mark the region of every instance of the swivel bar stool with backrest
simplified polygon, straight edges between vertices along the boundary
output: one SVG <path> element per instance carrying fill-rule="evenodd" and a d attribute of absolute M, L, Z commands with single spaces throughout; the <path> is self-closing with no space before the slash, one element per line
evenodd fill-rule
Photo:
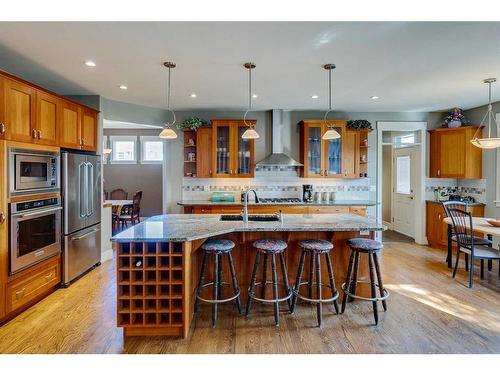
<path fill-rule="evenodd" d="M 239 313 L 241 314 L 240 289 L 238 284 L 231 252 L 235 245 L 233 241 L 225 239 L 212 239 L 204 242 L 201 247 L 204 251 L 202 264 L 199 281 L 197 288 L 196 294 L 195 311 L 197 311 L 199 301 L 212 304 L 212 326 L 215 327 L 217 318 L 217 308 L 219 303 L 224 303 L 236 300 L 236 305 Z M 222 265 L 222 255 L 227 255 L 230 269 L 234 294 L 226 298 L 222 299 L 222 289 L 223 285 L 231 285 L 227 282 L 223 282 Z M 205 277 L 207 269 L 207 264 L 209 256 L 214 256 L 214 280 L 205 284 Z M 212 298 L 210 299 L 201 297 L 203 289 L 212 286 Z"/>
<path fill-rule="evenodd" d="M 381 301 L 385 312 L 387 309 L 386 300 L 389 295 L 388 289 L 384 288 L 381 273 L 380 266 L 378 258 L 378 254 L 383 247 L 383 244 L 375 240 L 364 238 L 354 238 L 348 240 L 347 243 L 351 250 L 351 253 L 346 280 L 341 287 L 343 291 L 342 307 L 341 312 L 344 313 L 348 297 L 370 301 L 372 301 L 375 324 L 378 325 L 378 313 L 377 302 Z M 362 283 L 367 284 L 367 281 L 359 281 L 357 278 L 358 274 L 359 258 L 361 254 L 367 254 L 369 262 L 371 294 L 371 297 L 364 297 L 356 294 L 356 287 L 358 283 Z M 380 296 L 377 296 L 376 289 L 378 286 Z"/>
<path fill-rule="evenodd" d="M 250 286 L 248 290 L 248 298 L 246 308 L 246 316 L 248 316 L 252 305 L 253 300 L 265 303 L 274 303 L 274 314 L 276 326 L 279 326 L 279 303 L 286 301 L 290 310 L 291 306 L 292 289 L 289 286 L 288 277 L 286 267 L 284 252 L 287 247 L 287 243 L 281 240 L 269 239 L 262 239 L 254 242 L 253 247 L 257 249 L 251 280 Z M 276 266 L 276 256 L 278 253 L 280 257 L 283 282 L 286 295 L 280 298 L 278 291 L 278 280 Z M 269 256 L 271 257 L 272 277 L 272 282 L 267 280 L 267 265 Z M 259 267 L 261 254 L 263 255 L 262 280 L 257 283 L 257 275 Z M 265 299 L 266 285 L 272 284 L 273 299 Z M 261 285 L 261 293 L 260 298 L 255 296 L 255 287 Z"/>
<path fill-rule="evenodd" d="M 318 326 L 320 327 L 322 323 L 322 303 L 333 302 L 337 314 L 339 313 L 338 300 L 339 294 L 336 288 L 332 264 L 330 256 L 330 252 L 334 247 L 331 242 L 324 240 L 301 240 L 298 245 L 302 248 L 302 252 L 297 272 L 296 282 L 294 287 L 291 307 L 291 312 L 293 313 L 298 298 L 305 301 L 316 304 L 317 310 L 317 316 Z M 321 255 L 324 255 L 326 263 L 329 279 L 329 285 L 322 284 L 321 267 Z M 310 263 L 309 281 L 301 282 L 303 272 L 306 255 L 310 255 Z M 323 298 L 322 287 L 330 288 L 332 296 L 328 298 Z M 304 285 L 308 285 L 308 298 L 300 293 L 300 287 Z M 313 298 L 313 287 L 316 286 L 316 298 Z M 314 281 L 314 272 L 316 275 L 316 281 Z"/>

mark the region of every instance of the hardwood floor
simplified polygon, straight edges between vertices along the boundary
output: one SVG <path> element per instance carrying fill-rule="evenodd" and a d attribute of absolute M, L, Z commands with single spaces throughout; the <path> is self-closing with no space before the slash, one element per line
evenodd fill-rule
<path fill-rule="evenodd" d="M 78 281 L 68 289 L 61 289 L 0 328 L 0 353 L 500 353 L 500 281 L 498 277 L 498 262 L 495 262 L 493 271 L 486 273 L 484 281 L 478 278 L 473 290 L 467 289 L 467 275 L 461 266 L 455 281 L 451 279 L 451 272 L 445 265 L 443 251 L 406 243 L 387 243 L 384 249 L 382 269 L 385 285 L 391 292 L 388 302 L 388 312 L 380 312 L 379 326 L 372 326 L 371 303 L 361 301 L 348 304 L 344 315 L 335 316 L 333 306 L 324 306 L 323 328 L 316 328 L 315 308 L 303 304 L 299 305 L 294 315 L 289 315 L 283 310 L 280 328 L 273 326 L 272 306 L 255 306 L 249 319 L 237 315 L 234 305 L 221 306 L 217 328 L 212 329 L 210 322 L 210 309 L 204 306 L 200 309 L 188 340 L 156 337 L 152 338 L 128 338 L 124 343 L 120 329 L 116 328 L 114 262 L 107 262 Z"/>

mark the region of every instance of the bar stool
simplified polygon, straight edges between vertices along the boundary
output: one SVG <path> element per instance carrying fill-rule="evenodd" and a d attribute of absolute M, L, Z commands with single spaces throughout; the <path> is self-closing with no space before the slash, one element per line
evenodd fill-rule
<path fill-rule="evenodd" d="M 224 239 L 212 239 L 204 242 L 201 247 L 204 251 L 202 264 L 199 281 L 197 288 L 196 294 L 195 311 L 197 311 L 199 301 L 212 304 L 212 326 L 215 327 L 217 318 L 217 308 L 218 304 L 236 300 L 236 305 L 241 315 L 240 289 L 237 280 L 232 256 L 231 252 L 235 245 L 233 241 Z M 234 295 L 224 299 L 221 299 L 223 285 L 231 285 L 227 282 L 223 282 L 222 275 L 222 255 L 227 254 L 232 280 Z M 214 255 L 214 281 L 205 283 L 205 279 L 208 257 Z M 201 298 L 203 289 L 212 285 L 212 299 Z"/>
<path fill-rule="evenodd" d="M 318 328 L 322 323 L 322 307 L 323 303 L 333 302 L 337 315 L 339 312 L 338 300 L 339 294 L 336 288 L 330 255 L 330 252 L 334 247 L 331 242 L 324 240 L 301 240 L 298 245 L 302 248 L 301 256 L 297 272 L 296 282 L 293 291 L 291 310 L 293 314 L 296 304 L 297 298 L 317 305 L 317 314 Z M 322 253 L 325 257 L 329 280 L 329 285 L 323 284 L 321 276 L 321 257 Z M 310 265 L 309 280 L 301 283 L 305 260 L 307 254 L 310 254 Z M 333 297 L 327 298 L 323 298 L 322 293 L 322 287 L 330 288 Z M 300 294 L 300 287 L 304 285 L 308 285 L 308 298 Z M 313 289 L 316 285 L 316 298 L 312 298 Z M 316 281 L 314 281 L 314 270 L 316 275 Z"/>
<path fill-rule="evenodd" d="M 254 266 L 252 273 L 250 286 L 248 290 L 248 298 L 246 308 L 246 316 L 248 316 L 250 311 L 253 300 L 265 303 L 274 303 L 274 314 L 276 326 L 279 326 L 279 303 L 287 301 L 290 310 L 290 302 L 292 291 L 289 285 L 285 261 L 284 252 L 287 247 L 286 242 L 280 240 L 268 239 L 254 241 L 253 247 L 257 249 Z M 284 288 L 287 294 L 281 298 L 278 293 L 278 282 L 276 266 L 276 255 L 280 255 L 281 266 Z M 262 281 L 256 282 L 257 274 L 260 262 L 261 252 L 264 257 L 262 270 Z M 273 299 L 265 299 L 265 292 L 267 284 L 273 284 Z M 267 265 L 269 256 L 271 256 L 272 278 L 272 282 L 267 280 Z M 260 298 L 255 296 L 255 287 L 261 285 L 261 294 Z"/>
<path fill-rule="evenodd" d="M 346 241 L 351 250 L 351 253 L 346 280 L 341 286 L 343 293 L 342 306 L 341 313 L 344 313 L 348 296 L 354 299 L 355 298 L 363 300 L 372 301 L 375 324 L 378 325 L 378 313 L 377 302 L 381 301 L 385 312 L 387 309 L 386 300 L 390 294 L 387 289 L 383 287 L 383 284 L 378 257 L 378 252 L 383 248 L 383 244 L 375 240 L 363 238 L 356 238 Z M 368 254 L 370 277 L 371 282 L 365 281 L 358 281 L 357 278 L 360 253 Z M 356 295 L 356 287 L 358 283 L 371 284 L 371 298 Z M 377 298 L 376 288 L 378 287 L 380 296 Z M 378 284 L 375 278 L 375 272 L 378 282 Z"/>

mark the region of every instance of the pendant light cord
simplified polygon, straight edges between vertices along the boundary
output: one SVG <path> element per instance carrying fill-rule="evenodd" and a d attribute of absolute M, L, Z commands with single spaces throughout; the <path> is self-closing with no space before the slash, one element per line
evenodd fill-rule
<path fill-rule="evenodd" d="M 170 99 L 171 81 L 171 69 L 172 68 L 168 67 L 168 71 L 167 88 L 167 109 L 170 109 Z"/>
<path fill-rule="evenodd" d="M 491 88 L 492 82 L 485 82 L 488 83 L 488 104 L 487 111 L 483 117 L 481 121 L 479 126 L 474 134 L 472 139 L 477 139 L 477 135 L 486 119 L 488 116 L 488 138 L 491 138 L 491 122 L 493 114 L 492 112 L 491 97 Z"/>

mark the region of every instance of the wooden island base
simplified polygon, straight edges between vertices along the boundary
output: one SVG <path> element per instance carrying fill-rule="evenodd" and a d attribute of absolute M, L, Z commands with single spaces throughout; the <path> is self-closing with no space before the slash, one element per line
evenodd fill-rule
<path fill-rule="evenodd" d="M 179 336 L 187 338 L 194 315 L 195 292 L 201 267 L 203 252 L 200 247 L 206 239 L 188 242 L 117 242 L 117 316 L 118 326 L 124 327 L 124 336 Z M 367 236 L 360 236 L 360 232 L 283 232 L 273 231 L 267 232 L 258 231 L 233 233 L 212 238 L 232 239 L 236 245 L 232 252 L 241 293 L 242 304 L 246 304 L 247 292 L 256 252 L 252 245 L 253 241 L 264 238 L 285 240 L 288 244 L 285 254 L 290 285 L 294 284 L 301 251 L 297 241 L 304 239 L 325 239 L 331 241 L 335 246 L 331 253 L 336 285 L 339 290 L 346 277 L 350 254 L 346 241 L 350 238 L 360 237 L 373 238 L 373 231 Z M 361 256 L 358 276 L 359 280 L 368 280 L 369 275 L 366 257 Z M 223 256 L 223 281 L 231 282 L 227 257 Z M 213 279 L 213 258 L 208 262 L 207 282 Z M 324 260 L 322 266 L 323 283 L 328 284 L 328 276 Z M 368 296 L 368 289 L 366 285 L 360 285 L 356 293 Z M 232 286 L 224 286 L 223 291 L 224 295 L 232 294 Z M 272 290 L 268 286 L 266 298 L 271 297 Z M 269 265 L 267 279 L 271 281 L 271 269 Z M 308 280 L 308 272 L 304 272 L 303 280 Z M 304 269 L 309 270 L 308 257 Z M 208 287 L 207 293 L 212 292 Z"/>

